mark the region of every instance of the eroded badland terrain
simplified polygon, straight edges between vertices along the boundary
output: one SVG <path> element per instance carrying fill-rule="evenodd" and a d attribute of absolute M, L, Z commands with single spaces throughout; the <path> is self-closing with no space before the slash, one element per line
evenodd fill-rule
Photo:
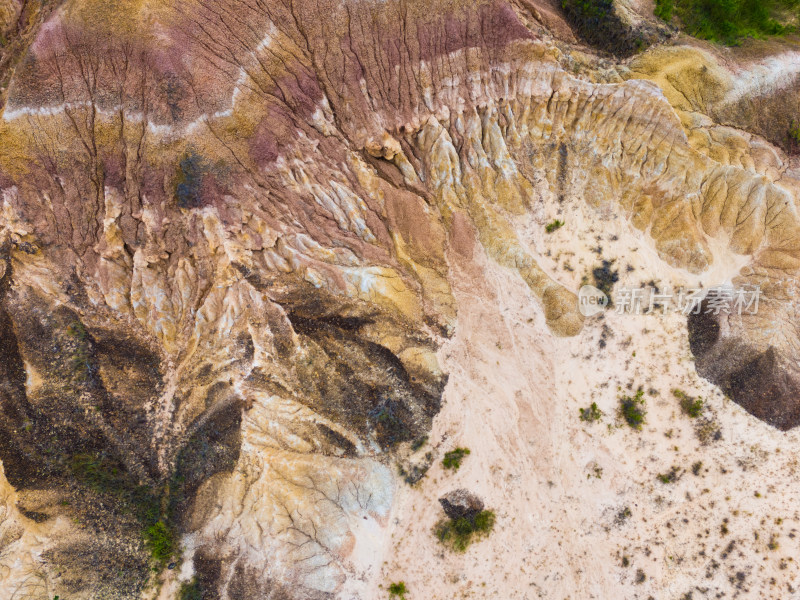
<path fill-rule="evenodd" d="M 384 0 L 0 0 L 0 600 L 191 599 L 625 599 L 800 598 L 800 157 L 800 48 L 791 11 L 762 36 L 691 18 L 690 3 L 640 0 Z M 724 284 L 762 292 L 756 311 L 627 314 L 616 307 L 586 318 L 579 310 L 577 292 L 588 283 L 612 294 L 624 288 L 707 289 Z"/>

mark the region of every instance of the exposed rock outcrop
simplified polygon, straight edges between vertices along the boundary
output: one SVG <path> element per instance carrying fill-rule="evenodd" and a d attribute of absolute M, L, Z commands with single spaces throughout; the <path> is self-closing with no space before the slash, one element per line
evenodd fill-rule
<path fill-rule="evenodd" d="M 471 520 L 483 510 L 485 505 L 481 499 L 464 488 L 460 488 L 448 493 L 439 500 L 445 513 L 449 518 L 454 520 L 463 519 L 469 519 Z"/>

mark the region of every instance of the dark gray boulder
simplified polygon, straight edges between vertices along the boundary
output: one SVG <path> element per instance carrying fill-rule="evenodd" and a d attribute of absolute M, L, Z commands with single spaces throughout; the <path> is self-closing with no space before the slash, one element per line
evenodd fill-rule
<path fill-rule="evenodd" d="M 466 518 L 471 520 L 484 509 L 484 504 L 482 500 L 474 494 L 465 489 L 461 488 L 450 492 L 443 496 L 439 500 L 447 516 L 454 520 Z"/>

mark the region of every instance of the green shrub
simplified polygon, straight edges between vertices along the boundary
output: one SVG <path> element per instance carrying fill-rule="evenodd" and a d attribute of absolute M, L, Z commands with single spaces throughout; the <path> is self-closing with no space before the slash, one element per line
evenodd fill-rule
<path fill-rule="evenodd" d="M 166 562 L 173 554 L 175 545 L 174 532 L 161 519 L 154 524 L 146 528 L 144 532 L 144 539 L 153 559 L 157 562 L 162 563 Z"/>
<path fill-rule="evenodd" d="M 401 581 L 402 582 L 392 583 L 389 587 L 389 593 L 392 598 L 396 596 L 404 600 L 407 589 L 405 583 Z"/>
<path fill-rule="evenodd" d="M 665 21 L 669 22 L 672 18 L 673 14 L 674 6 L 673 0 L 656 0 L 654 13 L 658 17 Z"/>
<path fill-rule="evenodd" d="M 408 485 L 413 485 L 420 481 L 426 474 L 430 467 L 430 462 L 426 462 L 421 464 L 409 464 L 408 469 L 402 464 L 398 464 L 398 471 L 400 475 Z"/>
<path fill-rule="evenodd" d="M 779 548 L 779 544 L 777 538 L 778 537 L 774 534 L 773 533 L 768 544 L 768 548 L 773 551 L 777 550 Z"/>
<path fill-rule="evenodd" d="M 743 38 L 748 37 L 761 38 L 765 36 L 789 33 L 794 29 L 783 25 L 780 21 L 787 21 L 797 17 L 800 13 L 798 0 L 657 0 L 655 14 L 665 20 L 669 20 L 674 12 L 680 19 L 689 35 L 725 44 L 736 44 Z"/>
<path fill-rule="evenodd" d="M 588 408 L 579 408 L 581 421 L 592 423 L 601 419 L 603 414 L 594 401 Z"/>
<path fill-rule="evenodd" d="M 790 129 L 790 135 L 795 141 L 800 142 L 800 121 L 793 120 Z"/>
<path fill-rule="evenodd" d="M 617 524 L 621 524 L 625 522 L 632 516 L 632 512 L 630 508 L 626 506 L 618 512 L 617 517 L 616 515 L 615 521 Z"/>
<path fill-rule="evenodd" d="M 800 146 L 800 121 L 793 120 L 791 124 L 788 132 L 790 140 L 790 144 L 795 146 Z"/>
<path fill-rule="evenodd" d="M 670 484 L 676 482 L 680 477 L 680 469 L 676 466 L 672 466 L 670 470 L 666 473 L 657 475 L 658 480 L 662 483 L 666 484 Z"/>
<path fill-rule="evenodd" d="M 702 413 L 704 404 L 702 400 L 703 399 L 690 397 L 682 391 L 675 388 L 672 393 L 679 401 L 682 412 L 692 418 L 698 418 Z"/>
<path fill-rule="evenodd" d="M 71 337 L 76 339 L 80 341 L 84 341 L 88 339 L 88 333 L 85 327 L 81 322 L 76 320 L 68 325 L 66 329 L 66 333 Z"/>
<path fill-rule="evenodd" d="M 640 431 L 645 421 L 646 410 L 645 409 L 644 391 L 640 388 L 633 396 L 624 396 L 620 398 L 619 411 L 620 415 L 630 427 Z"/>
<path fill-rule="evenodd" d="M 446 453 L 443 460 L 443 466 L 447 469 L 458 470 L 464 457 L 470 454 L 470 449 L 459 447 Z"/>
<path fill-rule="evenodd" d="M 692 466 L 692 471 L 693 475 L 698 476 L 700 475 L 703 465 L 702 461 L 696 461 Z"/>
<path fill-rule="evenodd" d="M 496 517 L 494 512 L 490 510 L 484 510 L 471 519 L 465 517 L 457 519 L 445 519 L 439 522 L 434 529 L 434 533 L 440 542 L 450 547 L 457 552 L 464 552 L 472 542 L 488 535 L 494 527 Z"/>
<path fill-rule="evenodd" d="M 545 226 L 545 229 L 548 234 L 556 231 L 562 227 L 565 223 L 560 220 L 556 219 Z"/>

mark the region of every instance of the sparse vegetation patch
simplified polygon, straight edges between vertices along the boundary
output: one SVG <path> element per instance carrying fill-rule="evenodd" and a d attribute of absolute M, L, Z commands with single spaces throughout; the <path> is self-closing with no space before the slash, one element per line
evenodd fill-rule
<path fill-rule="evenodd" d="M 145 541 L 153 559 L 160 563 L 166 562 L 172 555 L 175 549 L 174 531 L 162 521 L 159 521 L 145 529 L 144 534 Z"/>
<path fill-rule="evenodd" d="M 681 390 L 675 389 L 671 392 L 679 401 L 682 412 L 686 415 L 692 418 L 697 418 L 702 415 L 704 404 L 702 399 L 689 396 Z"/>
<path fill-rule="evenodd" d="M 595 401 L 587 408 L 579 408 L 581 421 L 592 423 L 601 419 L 603 414 L 597 405 Z"/>
<path fill-rule="evenodd" d="M 666 21 L 670 21 L 674 15 L 679 18 L 687 33 L 696 37 L 724 44 L 735 45 L 744 37 L 759 38 L 774 35 L 780 35 L 792 32 L 796 28 L 783 24 L 798 17 L 800 10 L 800 3 L 796 0 L 656 0 L 655 15 Z"/>
<path fill-rule="evenodd" d="M 407 592 L 407 588 L 405 583 L 401 581 L 402 582 L 392 583 L 388 589 L 391 598 L 397 597 L 401 599 L 401 600 L 405 600 L 405 596 Z"/>
<path fill-rule="evenodd" d="M 456 471 L 460 468 L 463 458 L 471 453 L 468 448 L 459 447 L 446 453 L 443 460 L 443 464 L 444 468 Z"/>
<path fill-rule="evenodd" d="M 619 413 L 622 419 L 633 429 L 640 430 L 645 421 L 646 410 L 645 409 L 644 390 L 640 389 L 632 396 L 624 396 L 620 398 L 619 409 Z"/>
<path fill-rule="evenodd" d="M 446 519 L 439 522 L 435 527 L 434 532 L 439 541 L 448 546 L 457 552 L 464 552 L 471 543 L 488 535 L 494 527 L 496 517 L 494 512 L 490 510 L 484 510 L 476 514 L 473 518 L 463 517 L 456 519 Z"/>
<path fill-rule="evenodd" d="M 672 466 L 668 472 L 661 474 L 657 475 L 657 479 L 662 483 L 666 484 L 670 484 L 675 482 L 680 479 L 681 473 L 681 469 L 676 466 Z"/>
<path fill-rule="evenodd" d="M 800 150 L 800 121 L 793 119 L 788 130 L 788 145 L 792 153 L 797 153 L 798 150 Z"/>
<path fill-rule="evenodd" d="M 656 0 L 655 5 L 655 9 L 654 11 L 655 15 L 663 20 L 668 22 L 672 19 L 674 11 L 674 5 L 673 0 Z"/>
<path fill-rule="evenodd" d="M 161 492 L 136 483 L 132 476 L 126 472 L 122 464 L 104 454 L 83 453 L 74 455 L 70 458 L 69 468 L 76 480 L 96 493 L 112 497 L 116 500 L 123 511 L 133 515 L 142 525 L 142 538 L 150 553 L 153 560 L 163 564 L 172 556 L 176 546 L 174 530 L 169 520 L 161 514 Z"/>
<path fill-rule="evenodd" d="M 552 233 L 556 231 L 562 227 L 565 223 L 560 220 L 556 219 L 545 226 L 546 233 Z"/>

